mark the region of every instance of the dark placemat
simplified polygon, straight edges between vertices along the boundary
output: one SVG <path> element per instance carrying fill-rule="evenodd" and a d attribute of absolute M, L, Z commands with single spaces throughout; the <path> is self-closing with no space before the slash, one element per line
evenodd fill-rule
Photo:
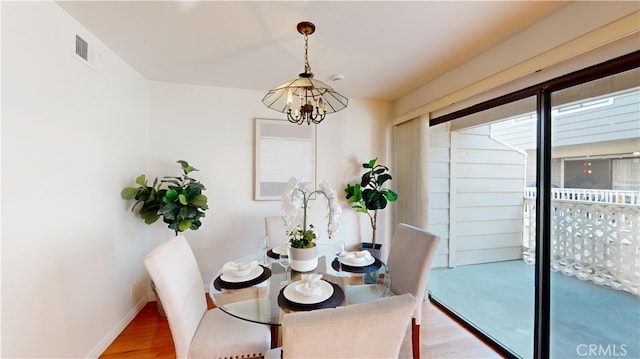
<path fill-rule="evenodd" d="M 274 250 L 270 249 L 267 252 L 267 256 L 271 258 L 278 259 L 280 258 L 280 255 L 272 251 Z"/>
<path fill-rule="evenodd" d="M 298 303 L 291 301 L 286 298 L 284 294 L 284 290 L 286 286 L 280 290 L 278 297 L 278 305 L 282 308 L 288 309 L 296 311 L 306 311 L 318 309 L 329 308 L 333 308 L 339 306 L 343 303 L 345 299 L 345 295 L 343 291 L 340 286 L 334 283 L 326 281 L 333 286 L 333 294 L 327 299 L 321 302 L 310 304 L 306 304 Z"/>
<path fill-rule="evenodd" d="M 374 257 L 375 261 L 371 264 L 366 266 L 353 266 L 347 265 L 343 263 L 342 266 L 342 271 L 350 272 L 355 273 L 365 273 L 377 271 L 382 265 L 382 262 L 378 259 Z M 341 270 L 340 269 L 340 264 L 337 258 L 332 261 L 332 268 L 337 271 Z"/>
<path fill-rule="evenodd" d="M 228 282 L 221 279 L 221 275 L 217 277 L 214 281 L 214 288 L 218 290 L 225 289 L 237 289 L 246 288 L 260 283 L 266 280 L 270 277 L 272 273 L 270 269 L 261 265 L 260 265 L 263 269 L 263 273 L 257 277 L 253 279 L 247 281 L 239 282 Z"/>

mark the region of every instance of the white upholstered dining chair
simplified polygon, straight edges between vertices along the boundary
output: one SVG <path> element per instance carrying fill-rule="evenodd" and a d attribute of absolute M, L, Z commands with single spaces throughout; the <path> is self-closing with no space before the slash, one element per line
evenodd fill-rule
<path fill-rule="evenodd" d="M 339 358 L 343 359 L 382 358 L 397 358 L 411 316 L 416 304 L 415 298 L 409 294 L 383 298 L 370 302 L 350 305 L 341 307 L 285 314 L 282 320 L 282 347 L 271 350 L 265 355 L 265 359 L 281 358 L 286 359 L 314 359 Z"/>
<path fill-rule="evenodd" d="M 427 231 L 401 222 L 396 228 L 390 247 L 387 265 L 392 277 L 391 286 L 392 293 L 397 294 L 411 293 L 417 301 L 411 322 L 413 359 L 420 359 L 420 333 L 421 311 L 424 298 L 427 288 L 428 278 L 438 245 L 440 241 L 440 237 Z"/>
<path fill-rule="evenodd" d="M 193 252 L 184 236 L 178 236 L 165 242 L 150 252 L 144 259 L 144 264 L 155 285 L 159 298 L 163 305 L 168 321 L 174 344 L 177 358 L 227 358 L 261 356 L 270 348 L 270 331 L 267 326 L 244 321 L 231 316 L 218 309 L 207 310 L 206 298 L 202 278 Z"/>
<path fill-rule="evenodd" d="M 276 247 L 277 245 L 281 243 L 289 240 L 286 229 L 284 219 L 280 216 L 265 216 L 265 234 L 269 237 L 272 247 Z"/>

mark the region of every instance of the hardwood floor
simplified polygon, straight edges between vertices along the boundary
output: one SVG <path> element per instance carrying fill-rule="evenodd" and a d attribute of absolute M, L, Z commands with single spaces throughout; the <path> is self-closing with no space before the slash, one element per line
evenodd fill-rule
<path fill-rule="evenodd" d="M 448 359 L 479 358 L 499 358 L 501 356 L 428 301 L 424 303 L 421 333 L 421 358 L 444 358 Z M 175 358 L 173 343 L 166 318 L 157 314 L 156 302 L 149 302 L 99 358 L 125 358 L 129 359 L 140 358 Z M 398 358 L 412 358 L 411 351 L 410 329 L 409 327 Z M 209 308 L 214 306 L 208 302 Z"/>
<path fill-rule="evenodd" d="M 175 354 L 173 342 L 166 317 L 158 316 L 156 302 L 149 302 L 115 340 L 99 358 L 175 358 Z"/>

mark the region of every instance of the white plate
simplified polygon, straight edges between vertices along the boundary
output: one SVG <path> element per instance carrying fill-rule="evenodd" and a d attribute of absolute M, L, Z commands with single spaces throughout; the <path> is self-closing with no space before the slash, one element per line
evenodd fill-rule
<path fill-rule="evenodd" d="M 321 302 L 328 299 L 333 295 L 334 289 L 332 285 L 328 282 L 324 280 L 320 280 L 320 290 L 318 296 L 306 296 L 296 290 L 296 286 L 302 283 L 302 281 L 296 281 L 290 284 L 284 289 L 283 293 L 286 299 L 292 302 L 300 304 L 313 304 Z"/>
<path fill-rule="evenodd" d="M 282 251 L 284 248 L 280 246 L 275 246 L 277 247 L 272 248 L 272 252 L 279 255 L 283 253 Z"/>
<path fill-rule="evenodd" d="M 349 266 L 356 267 L 362 267 L 370 265 L 374 263 L 376 258 L 372 257 L 368 257 L 370 258 L 362 260 L 357 260 L 354 258 L 344 258 L 340 259 L 341 262 Z"/>
<path fill-rule="evenodd" d="M 250 273 L 245 276 L 241 277 L 238 277 L 231 274 L 222 274 L 220 278 L 224 281 L 230 283 L 235 283 L 249 281 L 256 278 L 262 274 L 264 270 L 263 266 L 258 265 L 257 267 L 253 269 Z"/>

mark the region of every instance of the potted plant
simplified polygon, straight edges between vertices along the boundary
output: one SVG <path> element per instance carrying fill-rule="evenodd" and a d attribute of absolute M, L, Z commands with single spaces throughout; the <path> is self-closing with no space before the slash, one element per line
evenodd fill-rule
<path fill-rule="evenodd" d="M 370 250 L 375 257 L 379 257 L 379 253 L 381 245 L 376 243 L 377 211 L 386 208 L 388 202 L 395 202 L 399 195 L 390 189 L 383 187 L 386 182 L 392 179 L 388 167 L 377 163 L 377 157 L 361 165 L 367 171 L 362 174 L 360 183 L 346 184 L 345 190 L 347 202 L 351 204 L 351 207 L 362 213 L 367 214 L 370 220 L 372 231 L 372 239 L 371 243 L 362 243 L 362 248 Z"/>
<path fill-rule="evenodd" d="M 161 179 L 155 178 L 150 187 L 144 174 L 137 177 L 135 182 L 140 186 L 124 188 L 121 192 L 121 197 L 126 200 L 136 200 L 131 208 L 132 212 L 138 209 L 138 213 L 147 225 L 155 223 L 161 216 L 170 229 L 174 230 L 175 234 L 189 229 L 196 230 L 201 226 L 201 218 L 205 216 L 205 212 L 208 208 L 207 203 L 207 197 L 201 192 L 207 188 L 196 179 L 189 177 L 189 173 L 199 170 L 189 165 L 186 161 L 181 160 L 177 161 L 182 167 L 183 175 L 179 177 L 165 176 Z"/>
<path fill-rule="evenodd" d="M 341 208 L 339 205 L 336 192 L 323 181 L 320 185 L 318 189 L 313 189 L 310 182 L 305 182 L 292 177 L 289 181 L 287 186 L 281 197 L 281 204 L 285 227 L 290 238 L 289 242 L 292 250 L 291 269 L 298 271 L 311 271 L 317 267 L 317 255 L 315 247 L 316 232 L 313 225 L 308 222 L 307 212 L 308 208 L 308 202 L 314 194 L 324 195 L 328 202 L 328 219 L 327 232 L 330 239 L 339 229 L 339 224 L 338 219 L 341 214 Z"/>
<path fill-rule="evenodd" d="M 156 177 L 150 187 L 147 182 L 146 177 L 143 173 L 135 179 L 139 187 L 126 187 L 121 192 L 121 197 L 126 200 L 136 200 L 131 208 L 132 212 L 138 209 L 138 214 L 146 224 L 155 223 L 161 216 L 170 229 L 174 230 L 176 236 L 187 229 L 196 230 L 201 227 L 201 218 L 205 216 L 205 212 L 208 208 L 207 197 L 201 192 L 207 188 L 195 179 L 188 176 L 190 172 L 199 171 L 185 161 L 179 160 L 183 173 L 182 177 L 165 176 L 160 180 Z M 156 292 L 154 284 L 151 280 L 151 286 L 157 300 L 158 315 L 165 316 L 164 309 Z"/>

